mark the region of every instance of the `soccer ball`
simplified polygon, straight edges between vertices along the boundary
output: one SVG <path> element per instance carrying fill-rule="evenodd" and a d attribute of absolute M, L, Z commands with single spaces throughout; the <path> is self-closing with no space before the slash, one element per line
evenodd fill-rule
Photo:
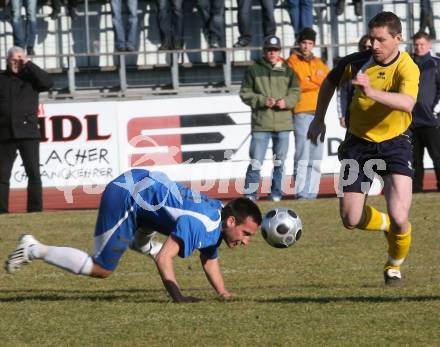
<path fill-rule="evenodd" d="M 293 210 L 286 208 L 275 208 L 267 212 L 262 221 L 261 230 L 263 237 L 268 244 L 277 248 L 286 248 L 291 246 L 300 239 L 302 232 L 302 223 L 300 218 Z"/>

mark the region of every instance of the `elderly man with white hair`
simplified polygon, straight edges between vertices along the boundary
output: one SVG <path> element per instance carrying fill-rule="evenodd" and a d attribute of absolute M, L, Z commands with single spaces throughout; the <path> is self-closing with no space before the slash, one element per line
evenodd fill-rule
<path fill-rule="evenodd" d="M 9 182 L 13 165 L 18 151 L 22 159 L 24 168 L 28 178 L 28 188 L 27 211 L 32 212 L 42 211 L 42 186 L 39 168 L 39 150 L 40 134 L 37 115 L 39 102 L 39 93 L 50 89 L 53 83 L 49 74 L 30 61 L 27 57 L 25 51 L 19 47 L 13 47 L 8 50 L 7 61 L 7 69 L 0 74 L 0 213 L 8 213 Z"/>

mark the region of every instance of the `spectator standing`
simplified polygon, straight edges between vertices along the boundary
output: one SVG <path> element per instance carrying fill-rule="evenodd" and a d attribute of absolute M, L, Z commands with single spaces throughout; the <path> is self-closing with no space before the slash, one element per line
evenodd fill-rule
<path fill-rule="evenodd" d="M 366 22 L 368 23 L 375 15 L 383 10 L 383 5 L 381 4 L 370 4 L 366 6 L 365 5 L 365 10 Z M 363 14 L 363 1 L 361 0 L 353 0 L 354 10 L 355 15 L 358 16 L 362 16 Z M 344 11 L 346 6 L 346 1 L 344 0 L 337 0 L 336 3 L 336 13 L 338 16 L 345 12 Z"/>
<path fill-rule="evenodd" d="M 27 55 L 31 56 L 35 55 L 34 47 L 36 36 L 37 21 L 36 18 L 37 4 L 37 0 L 11 0 L 11 12 L 12 18 L 13 38 L 13 42 L 14 46 L 17 46 L 27 50 Z M 21 10 L 24 3 L 25 8 L 26 18 L 24 24 L 22 19 Z"/>
<path fill-rule="evenodd" d="M 17 155 L 17 149 L 22 159 L 24 168 L 28 178 L 28 187 L 27 212 L 33 212 L 42 211 L 42 187 L 39 164 L 39 149 L 40 135 L 37 117 L 40 92 L 49 90 L 54 85 L 49 74 L 30 61 L 21 47 L 13 47 L 8 50 L 7 61 L 7 70 L 0 75 L 0 213 L 8 213 L 9 189 L 9 182 L 13 165 Z"/>
<path fill-rule="evenodd" d="M 115 35 L 115 42 L 116 50 L 121 52 L 125 51 L 132 52 L 136 50 L 136 40 L 138 29 L 138 18 L 137 14 L 138 6 L 138 0 L 111 0 L 112 15 L 112 19 L 113 27 Z M 122 14 L 122 9 L 123 3 L 128 11 L 128 26 L 127 30 L 125 29 L 124 22 Z"/>
<path fill-rule="evenodd" d="M 336 8 L 336 13 L 338 16 L 344 13 L 346 5 L 346 1 L 344 0 L 337 0 L 335 4 Z M 355 15 L 360 16 L 362 15 L 362 0 L 353 0 L 354 11 Z"/>
<path fill-rule="evenodd" d="M 269 200 L 280 201 L 282 197 L 282 183 L 284 164 L 289 145 L 289 137 L 292 130 L 292 114 L 291 110 L 299 100 L 299 90 L 297 78 L 291 69 L 287 65 L 283 59 L 279 57 L 281 50 L 280 38 L 274 36 L 270 36 L 264 39 L 263 52 L 263 58 L 248 68 L 245 74 L 240 91 L 240 96 L 243 102 L 251 107 L 252 111 L 251 124 L 252 135 L 249 153 L 251 161 L 247 169 L 244 189 L 248 198 L 255 200 L 257 197 L 257 193 L 260 180 L 260 171 L 270 139 L 272 141 L 272 150 L 274 158 L 274 166 L 271 189 Z"/>
<path fill-rule="evenodd" d="M 316 198 L 319 190 L 321 171 L 321 162 L 323 154 L 323 143 L 321 142 L 314 144 L 307 138 L 308 129 L 314 117 L 317 104 L 317 100 L 320 87 L 329 72 L 329 68 L 324 64 L 320 58 L 314 56 L 312 51 L 315 45 L 316 37 L 316 32 L 311 28 L 304 28 L 298 35 L 298 47 L 288 59 L 288 64 L 295 73 L 299 82 L 301 93 L 300 100 L 296 105 L 294 109 L 294 132 L 295 144 L 294 167 L 295 190 L 297 199 L 312 199 Z"/>
<path fill-rule="evenodd" d="M 238 25 L 240 36 L 238 40 L 234 45 L 235 48 L 245 47 L 250 45 L 253 31 L 252 26 L 252 4 L 253 0 L 237 0 L 238 10 Z M 264 37 L 273 36 L 276 32 L 276 23 L 274 17 L 274 0 L 259 0 L 262 10 L 262 15 L 263 33 Z"/>
<path fill-rule="evenodd" d="M 354 87 L 349 79 L 348 81 L 338 89 L 338 104 L 339 120 L 341 127 L 346 128 L 348 127 L 349 117 L 349 107 L 354 91 Z M 361 38 L 358 43 L 358 51 L 361 52 L 371 49 L 371 43 L 368 34 L 364 34 Z"/>
<path fill-rule="evenodd" d="M 423 191 L 424 166 L 423 163 L 424 150 L 426 147 L 433 163 L 437 181 L 437 188 L 440 192 L 440 121 L 439 117 L 440 107 L 440 59 L 431 55 L 430 50 L 432 47 L 431 37 L 427 33 L 419 32 L 414 35 L 413 40 L 414 52 L 413 59 L 419 68 L 420 74 L 419 91 L 416 104 L 412 112 L 413 119 L 411 125 L 415 174 L 413 182 L 413 192 L 419 192 Z"/>
<path fill-rule="evenodd" d="M 424 33 L 427 27 L 429 31 L 429 33 L 432 39 L 436 39 L 436 33 L 434 23 L 434 15 L 432 7 L 431 0 L 421 0 L 420 3 L 420 27 L 419 31 Z"/>
<path fill-rule="evenodd" d="M 287 0 L 287 5 L 288 11 L 292 25 L 294 30 L 295 37 L 297 40 L 299 32 L 303 29 L 307 27 L 313 27 L 313 0 Z"/>
<path fill-rule="evenodd" d="M 72 18 L 70 19 L 75 20 L 77 18 L 78 14 L 77 10 L 78 4 L 78 0 L 67 0 L 67 14 Z M 59 15 L 60 15 L 62 4 L 63 4 L 62 0 L 51 0 L 52 9 L 52 13 L 50 15 L 51 19 L 54 20 L 58 19 Z"/>
<path fill-rule="evenodd" d="M 218 48 L 223 45 L 224 40 L 225 20 L 224 16 L 225 6 L 225 0 L 198 0 L 197 4 L 199 12 L 200 13 L 203 25 L 203 29 L 210 48 Z"/>
<path fill-rule="evenodd" d="M 161 45 L 158 50 L 182 49 L 183 45 L 183 0 L 158 0 L 158 5 L 159 27 L 161 38 Z"/>

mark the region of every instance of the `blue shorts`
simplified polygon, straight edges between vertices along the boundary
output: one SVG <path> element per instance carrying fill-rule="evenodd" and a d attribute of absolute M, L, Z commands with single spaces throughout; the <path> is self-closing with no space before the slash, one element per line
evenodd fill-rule
<path fill-rule="evenodd" d="M 352 192 L 367 193 L 375 175 L 383 176 L 391 174 L 398 174 L 408 176 L 412 178 L 414 177 L 412 146 L 410 132 L 408 131 L 392 139 L 378 143 L 365 140 L 347 133 L 346 139 L 341 144 L 338 150 L 338 156 L 341 163 L 341 175 L 340 184 L 343 184 L 342 192 Z"/>
<path fill-rule="evenodd" d="M 98 264 L 106 270 L 113 271 L 117 266 L 120 259 L 129 246 L 134 237 L 136 226 L 134 208 L 129 204 L 130 198 L 130 193 L 115 184 L 110 183 L 106 188 L 101 198 L 94 236 L 95 247 L 93 259 Z"/>

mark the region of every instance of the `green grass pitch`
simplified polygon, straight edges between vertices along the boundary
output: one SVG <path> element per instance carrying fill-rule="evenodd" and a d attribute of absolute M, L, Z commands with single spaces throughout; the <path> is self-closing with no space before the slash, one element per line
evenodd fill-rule
<path fill-rule="evenodd" d="M 37 260 L 12 276 L 0 271 L 0 346 L 9 346 L 438 346 L 440 319 L 440 194 L 415 194 L 411 214 L 413 229 L 413 242 L 407 261 L 402 268 L 405 284 L 403 288 L 385 288 L 381 271 L 386 258 L 386 242 L 382 232 L 346 231 L 339 220 L 337 199 L 321 199 L 314 201 L 285 200 L 275 205 L 294 209 L 303 220 L 304 230 L 301 240 L 289 249 L 277 249 L 269 247 L 258 233 L 249 246 L 231 250 L 221 245 L 220 260 L 227 287 L 237 295 L 233 301 L 219 301 L 203 275 L 197 255 L 175 262 L 176 273 L 184 294 L 200 297 L 203 301 L 192 304 L 173 304 L 166 294 L 152 260 L 130 251 L 125 254 L 116 272 L 108 279 L 94 279 L 72 275 Z M 97 211 L 67 211 L 36 214 L 13 214 L 0 216 L 0 258 L 4 261 L 21 233 L 32 233 L 42 241 L 50 244 L 71 246 L 92 252 L 92 235 Z M 371 197 L 368 202 L 384 211 L 384 197 Z M 260 206 L 265 212 L 275 204 L 261 201 Z"/>

